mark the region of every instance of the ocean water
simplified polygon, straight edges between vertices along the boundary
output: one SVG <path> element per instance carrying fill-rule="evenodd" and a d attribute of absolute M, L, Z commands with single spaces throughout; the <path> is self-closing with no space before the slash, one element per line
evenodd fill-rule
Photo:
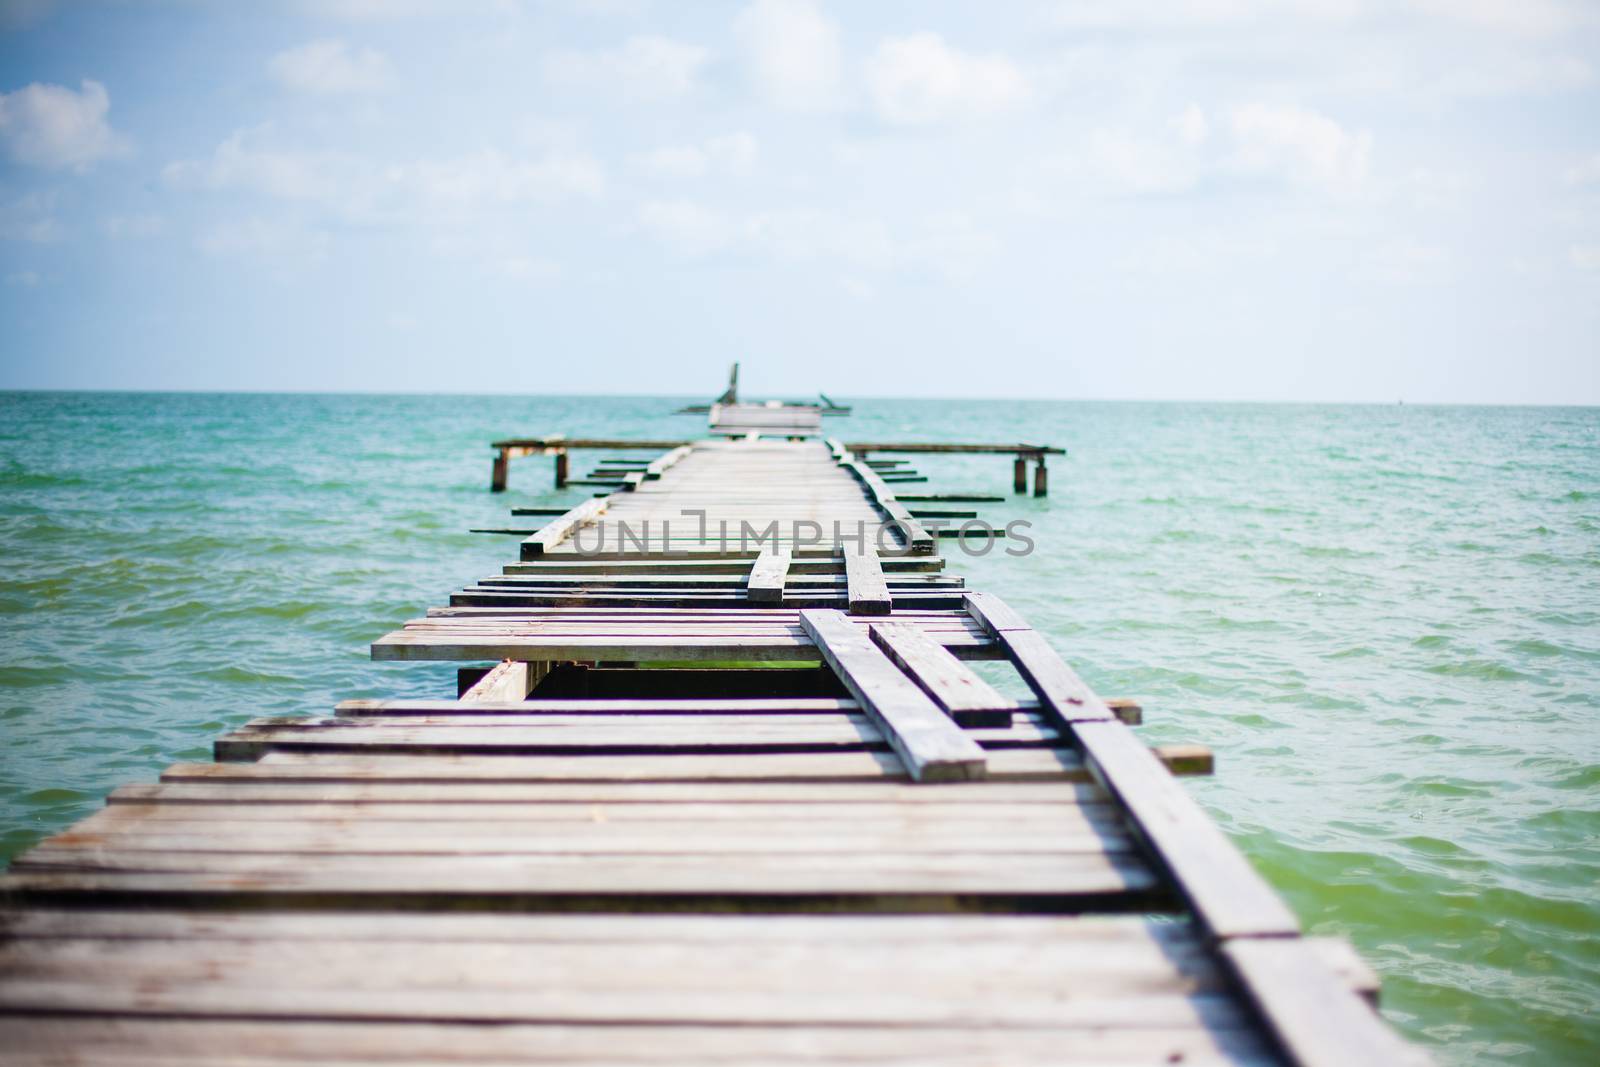
<path fill-rule="evenodd" d="M 950 555 L 973 585 L 1000 593 L 1025 612 L 1104 695 L 1141 698 L 1150 742 L 1196 741 L 1215 748 L 1219 773 L 1190 787 L 1315 932 L 1348 935 L 1383 975 L 1385 1013 L 1445 1063 L 1594 1063 L 1600 1033 L 1600 410 L 864 400 L 829 428 L 845 439 L 1022 440 L 1065 445 L 1072 454 L 1051 464 L 1052 497 L 980 506 L 990 521 L 1030 520 L 1037 549 L 1027 557 Z M 467 534 L 468 527 L 538 524 L 507 518 L 507 506 L 577 502 L 586 490 L 551 491 L 550 460 L 514 461 L 508 494 L 488 494 L 489 439 L 511 434 L 694 436 L 703 424 L 666 399 L 478 397 L 0 394 L 0 858 L 94 810 L 115 784 L 151 780 L 167 762 L 208 759 L 211 737 L 254 716 L 327 712 L 338 698 L 452 692 L 452 666 L 370 663 L 367 642 L 514 556 L 514 539 Z M 1010 492 L 1009 457 L 918 458 L 932 491 Z"/>

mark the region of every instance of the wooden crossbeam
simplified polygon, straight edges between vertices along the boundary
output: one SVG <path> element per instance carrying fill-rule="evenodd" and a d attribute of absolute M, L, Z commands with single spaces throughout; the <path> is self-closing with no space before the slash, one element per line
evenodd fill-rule
<path fill-rule="evenodd" d="M 871 636 L 895 664 L 927 693 L 942 710 L 966 726 L 1009 726 L 1016 703 L 1003 696 L 968 667 L 926 636 L 920 628 L 903 623 L 879 623 L 871 626 Z"/>
<path fill-rule="evenodd" d="M 791 564 L 791 552 L 781 549 L 766 549 L 752 564 L 746 588 L 746 595 L 753 602 L 777 602 L 783 599 L 786 580 Z"/>
<path fill-rule="evenodd" d="M 868 635 L 849 622 L 843 613 L 826 610 L 807 610 L 800 613 L 801 623 L 821 654 L 866 711 L 876 721 L 913 778 L 918 781 L 962 781 L 984 778 L 987 769 L 984 751 L 876 647 Z"/>
<path fill-rule="evenodd" d="M 888 615 L 892 609 L 892 600 L 875 547 L 857 542 L 846 542 L 843 551 L 847 582 L 849 613 L 855 615 Z"/>
<path fill-rule="evenodd" d="M 525 560 L 541 556 L 571 536 L 582 526 L 596 518 L 604 512 L 608 505 L 606 498 L 596 498 L 581 503 L 540 529 L 536 534 L 521 543 L 521 558 Z"/>
<path fill-rule="evenodd" d="M 968 593 L 966 599 L 968 611 L 1001 646 L 1019 673 L 1039 697 L 1042 703 L 1063 722 L 1108 721 L 1116 718 L 1111 710 L 1044 639 L 996 596 L 984 593 Z"/>

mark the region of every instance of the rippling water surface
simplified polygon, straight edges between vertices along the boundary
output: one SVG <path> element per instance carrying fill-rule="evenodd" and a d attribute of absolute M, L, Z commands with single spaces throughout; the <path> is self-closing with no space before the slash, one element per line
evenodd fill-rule
<path fill-rule="evenodd" d="M 1316 932 L 1349 935 L 1382 973 L 1387 1015 L 1449 1063 L 1589 1063 L 1600 1037 L 1600 410 L 868 401 L 828 427 L 844 438 L 1049 441 L 1072 452 L 1052 465 L 1052 497 L 984 506 L 985 518 L 1031 520 L 1038 549 L 1025 559 L 953 557 L 975 585 L 999 592 L 1025 611 L 1104 694 L 1142 698 L 1151 742 L 1198 741 L 1217 750 L 1218 774 L 1191 787 Z M 507 506 L 578 501 L 583 490 L 552 493 L 548 459 L 513 463 L 511 493 L 487 494 L 488 440 L 510 434 L 692 436 L 703 424 L 660 399 L 57 394 L 0 394 L 0 618 L 0 857 L 92 811 L 116 783 L 152 779 L 167 762 L 208 759 L 212 735 L 262 714 L 326 713 L 337 698 L 452 692 L 453 667 L 370 663 L 367 642 L 513 556 L 513 539 L 467 534 L 469 526 L 508 526 Z M 934 490 L 1008 491 L 1008 457 L 918 460 Z"/>

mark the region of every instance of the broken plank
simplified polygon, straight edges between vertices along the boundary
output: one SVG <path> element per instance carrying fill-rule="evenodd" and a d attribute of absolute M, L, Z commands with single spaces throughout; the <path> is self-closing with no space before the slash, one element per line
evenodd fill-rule
<path fill-rule="evenodd" d="M 921 781 L 969 780 L 985 777 L 986 754 L 877 648 L 873 641 L 840 612 L 827 610 L 805 610 L 800 613 L 801 623 L 825 659 L 857 699 L 862 708 L 878 722 L 888 740 L 914 779 Z"/>

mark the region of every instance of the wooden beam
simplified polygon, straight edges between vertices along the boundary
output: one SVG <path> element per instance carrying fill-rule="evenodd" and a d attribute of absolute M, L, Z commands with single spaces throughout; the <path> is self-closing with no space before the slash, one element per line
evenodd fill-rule
<path fill-rule="evenodd" d="M 1004 502 L 1007 498 L 1003 496 L 974 494 L 897 494 L 897 500 L 906 503 L 930 503 L 934 502 L 965 503 L 989 503 Z"/>
<path fill-rule="evenodd" d="M 780 602 L 784 596 L 784 589 L 791 561 L 791 551 L 783 549 L 764 549 L 752 565 L 746 588 L 746 594 L 749 600 L 757 602 Z"/>
<path fill-rule="evenodd" d="M 966 600 L 968 611 L 1003 648 L 1017 670 L 1039 697 L 1045 708 L 1062 722 L 1107 721 L 1115 717 L 1111 710 L 1036 631 L 1032 630 L 1017 614 L 993 594 L 969 593 Z"/>
<path fill-rule="evenodd" d="M 680 445 L 649 464 L 646 469 L 646 479 L 651 480 L 657 480 L 662 476 L 663 472 L 678 463 L 692 451 L 692 447 L 688 445 Z"/>
<path fill-rule="evenodd" d="M 674 449 L 691 443 L 683 440 L 664 440 L 594 439 L 570 438 L 563 435 L 551 435 L 543 438 L 514 438 L 495 441 L 490 444 L 494 448 L 511 448 L 535 451 L 556 448 L 565 449 L 608 450 L 645 450 L 658 451 Z"/>
<path fill-rule="evenodd" d="M 1302 1067 L 1338 1067 L 1354 1064 L 1427 1066 L 1429 1059 L 1419 1050 L 1405 1044 L 1337 973 L 1327 965 L 1325 952 L 1312 940 L 1297 938 L 1235 940 L 1222 946 L 1223 957 L 1293 1062 Z"/>
<path fill-rule="evenodd" d="M 467 703 L 497 703 L 524 700 L 537 682 L 548 670 L 548 663 L 534 663 L 512 660 L 503 660 L 488 672 L 477 682 L 460 695 L 459 701 Z"/>
<path fill-rule="evenodd" d="M 1077 721 L 1069 725 L 1096 777 L 1124 808 L 1129 818 L 1154 855 L 1168 871 L 1206 929 L 1219 940 L 1241 937 L 1283 937 L 1299 935 L 1300 927 L 1294 915 L 1220 829 L 1127 727 L 1116 721 L 1093 722 Z"/>
<path fill-rule="evenodd" d="M 602 514 L 607 509 L 607 498 L 596 498 L 581 503 L 540 529 L 538 533 L 522 542 L 520 557 L 526 560 L 540 556 L 575 533 L 580 527 Z"/>
<path fill-rule="evenodd" d="M 852 453 L 862 454 L 873 452 L 896 452 L 906 454 L 1013 454 L 1031 456 L 1045 454 L 1062 455 L 1066 454 L 1064 449 L 1049 446 L 1025 444 L 941 443 L 847 443 L 843 446 Z"/>
<path fill-rule="evenodd" d="M 842 546 L 846 573 L 849 609 L 851 615 L 888 615 L 892 609 L 892 600 L 875 547 L 847 541 Z"/>
<path fill-rule="evenodd" d="M 1016 702 L 1005 697 L 916 626 L 903 623 L 881 623 L 871 626 L 871 636 L 895 664 L 924 690 L 942 710 L 966 727 L 1010 727 Z"/>
<path fill-rule="evenodd" d="M 491 492 L 503 492 L 507 489 L 509 460 L 508 451 L 504 448 L 498 448 L 492 461 L 491 484 Z"/>
<path fill-rule="evenodd" d="M 861 629 L 851 623 L 843 613 L 827 610 L 807 610 L 800 613 L 801 623 L 821 654 L 881 730 L 913 779 L 926 782 L 975 780 L 985 777 L 987 766 L 984 751 L 935 705 L 931 699 L 896 667 Z"/>

